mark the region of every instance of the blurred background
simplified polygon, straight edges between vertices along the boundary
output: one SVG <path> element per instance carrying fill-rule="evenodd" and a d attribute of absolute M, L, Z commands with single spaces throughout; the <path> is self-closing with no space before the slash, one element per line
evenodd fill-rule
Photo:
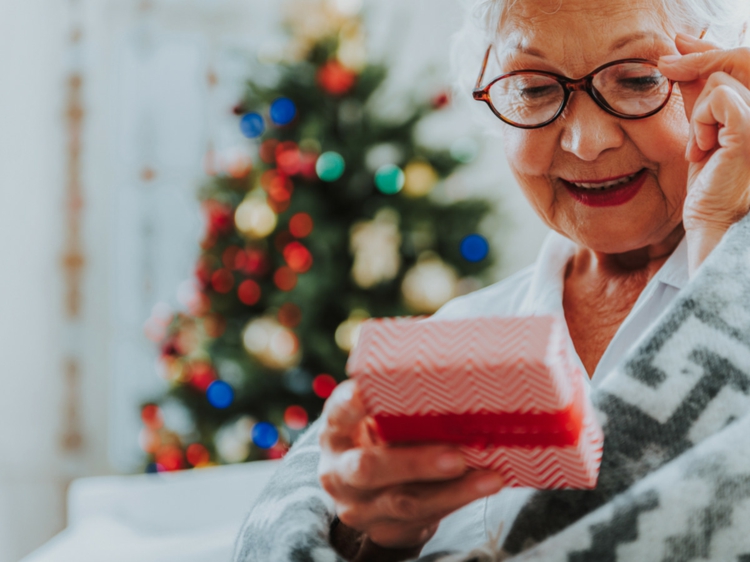
<path fill-rule="evenodd" d="M 319 412 L 332 387 L 344 377 L 344 365 L 359 323 L 368 317 L 430 314 L 450 298 L 488 285 L 532 263 L 546 231 L 515 187 L 498 140 L 485 132 L 501 125 L 488 111 L 471 111 L 469 91 L 455 96 L 449 63 L 451 39 L 464 21 L 459 0 L 297 0 L 289 3 L 254 0 L 5 0 L 0 5 L 0 209 L 4 269 L 0 282 L 0 562 L 16 562 L 66 527 L 66 497 L 71 481 L 85 477 L 172 471 L 280 457 Z"/>

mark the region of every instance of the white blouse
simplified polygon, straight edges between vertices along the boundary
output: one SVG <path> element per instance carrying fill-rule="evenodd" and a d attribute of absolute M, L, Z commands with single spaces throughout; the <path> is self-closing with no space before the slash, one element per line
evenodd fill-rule
<path fill-rule="evenodd" d="M 552 231 L 546 238 L 535 264 L 502 281 L 470 294 L 452 300 L 442 307 L 432 318 L 449 319 L 486 316 L 528 316 L 553 314 L 564 318 L 562 301 L 565 269 L 576 248 L 575 243 Z M 685 238 L 641 293 L 633 308 L 612 339 L 590 380 L 586 377 L 587 388 L 598 386 L 606 375 L 616 366 L 626 353 L 665 310 L 688 280 L 687 244 Z M 475 501 L 443 519 L 436 533 L 421 551 L 422 556 L 445 550 L 469 550 L 486 542 L 501 529 L 500 544 L 503 542 L 521 508 L 533 490 L 525 488 L 507 488 L 492 496 Z M 578 356 L 574 354 L 580 365 L 582 374 L 586 372 Z"/>

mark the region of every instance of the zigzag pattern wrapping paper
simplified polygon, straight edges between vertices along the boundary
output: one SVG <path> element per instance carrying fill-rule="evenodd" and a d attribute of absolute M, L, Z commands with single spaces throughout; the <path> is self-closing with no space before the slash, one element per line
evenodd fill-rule
<path fill-rule="evenodd" d="M 593 488 L 596 484 L 603 443 L 603 435 L 583 387 L 583 375 L 571 359 L 561 322 L 552 316 L 519 318 L 494 317 L 427 321 L 423 318 L 385 318 L 369 320 L 362 325 L 358 343 L 347 362 L 347 373 L 356 380 L 368 412 L 377 422 L 379 432 L 386 442 L 446 441 L 460 444 L 470 466 L 495 470 L 502 474 L 508 485 L 541 489 L 562 488 Z"/>

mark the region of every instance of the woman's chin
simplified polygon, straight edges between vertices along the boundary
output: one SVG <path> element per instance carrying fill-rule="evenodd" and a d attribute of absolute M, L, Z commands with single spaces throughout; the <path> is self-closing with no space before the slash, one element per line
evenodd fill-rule
<path fill-rule="evenodd" d="M 618 220 L 611 218 L 605 221 L 594 221 L 582 224 L 577 224 L 575 228 L 561 233 L 581 246 L 596 252 L 608 254 L 620 254 L 640 249 L 651 245 L 658 244 L 668 237 L 677 225 L 661 224 L 638 224 L 631 220 Z"/>

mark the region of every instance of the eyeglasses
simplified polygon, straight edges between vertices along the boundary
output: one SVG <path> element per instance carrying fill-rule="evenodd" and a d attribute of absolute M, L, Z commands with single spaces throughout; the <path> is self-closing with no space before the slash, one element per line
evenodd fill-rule
<path fill-rule="evenodd" d="M 481 87 L 492 46 L 486 52 L 481 70 L 473 94 L 475 100 L 485 102 L 497 117 L 509 125 L 524 129 L 536 129 L 550 124 L 561 115 L 573 91 L 585 91 L 603 111 L 622 119 L 641 119 L 654 115 L 666 106 L 670 98 L 674 83 L 659 72 L 656 62 L 643 59 L 623 59 L 610 62 L 599 67 L 585 77 L 576 80 L 554 73 L 536 70 L 523 70 L 511 72 L 495 78 L 486 87 Z"/>

